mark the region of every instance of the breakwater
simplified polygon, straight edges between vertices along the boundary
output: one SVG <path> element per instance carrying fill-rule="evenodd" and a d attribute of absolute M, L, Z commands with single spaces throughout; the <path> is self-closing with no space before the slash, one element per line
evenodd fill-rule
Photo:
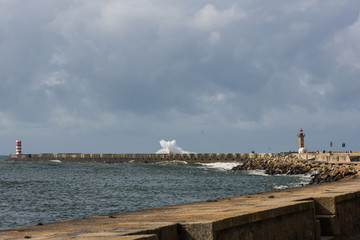
<path fill-rule="evenodd" d="M 352 162 L 346 162 L 342 163 L 334 162 L 307 160 L 298 160 L 296 155 L 289 155 L 287 156 L 276 156 L 260 158 L 250 159 L 246 160 L 241 164 L 237 166 L 232 169 L 233 171 L 246 170 L 264 170 L 265 173 L 270 175 L 283 174 L 289 175 L 302 174 L 307 174 L 313 177 L 309 184 L 320 183 L 337 181 L 346 177 L 354 175 L 358 173 L 358 163 Z"/>
<path fill-rule="evenodd" d="M 167 161 L 174 161 L 199 162 L 206 163 L 217 162 L 241 162 L 248 159 L 251 159 L 267 157 L 272 157 L 280 154 L 268 153 L 197 153 L 175 154 L 93 154 L 71 153 L 60 153 L 56 154 L 48 153 L 43 153 L 41 154 L 11 154 L 9 158 L 10 161 L 48 161 L 52 160 L 86 162 L 102 162 L 113 163 L 134 161 L 137 162 L 147 162 L 149 163 Z M 282 155 L 288 154 L 283 153 Z"/>
<path fill-rule="evenodd" d="M 344 153 L 345 152 L 333 153 L 306 153 L 302 154 L 287 152 L 282 153 L 195 153 L 173 154 L 93 154 L 71 153 L 51 153 L 29 154 L 10 154 L 9 161 L 48 161 L 53 160 L 87 162 L 106 162 L 110 163 L 134 161 L 139 162 L 150 162 L 173 161 L 200 162 L 206 163 L 217 162 L 242 162 L 249 159 L 270 158 L 285 158 L 290 157 L 298 159 L 309 159 L 317 161 L 338 162 L 347 162 L 360 161 L 360 152 Z"/>

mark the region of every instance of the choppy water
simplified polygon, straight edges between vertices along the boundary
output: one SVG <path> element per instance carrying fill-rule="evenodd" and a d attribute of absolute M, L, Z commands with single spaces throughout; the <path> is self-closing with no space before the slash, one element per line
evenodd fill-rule
<path fill-rule="evenodd" d="M 237 172 L 227 171 L 229 164 L 211 164 L 207 165 L 176 163 L 160 163 L 154 164 L 133 162 L 112 164 L 102 163 L 37 162 L 6 162 L 7 156 L 0 156 L 0 229 L 78 218 L 146 208 L 232 196 L 295 186 L 308 183 L 310 178 L 302 176 L 267 176 L 259 171 L 247 171 Z"/>

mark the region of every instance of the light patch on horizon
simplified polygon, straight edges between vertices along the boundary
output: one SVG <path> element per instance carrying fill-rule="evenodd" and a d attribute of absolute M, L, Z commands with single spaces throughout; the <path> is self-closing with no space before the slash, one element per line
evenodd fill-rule
<path fill-rule="evenodd" d="M 334 109 L 319 109 L 316 111 L 312 111 L 300 106 L 294 105 L 289 107 L 286 111 L 279 109 L 270 109 L 265 112 L 260 121 L 238 120 L 232 123 L 234 127 L 244 130 L 256 130 L 267 129 L 270 127 L 278 129 L 285 128 L 291 128 L 295 126 L 319 126 L 319 128 L 324 129 L 336 125 L 338 120 L 335 118 L 331 117 L 324 119 L 323 115 L 324 116 L 337 116 L 341 115 L 342 124 L 346 125 L 350 125 L 354 127 L 358 127 L 360 125 L 357 120 L 360 116 L 360 111 L 352 110 L 348 110 L 345 112 Z M 291 119 L 291 121 L 284 121 L 284 119 Z"/>

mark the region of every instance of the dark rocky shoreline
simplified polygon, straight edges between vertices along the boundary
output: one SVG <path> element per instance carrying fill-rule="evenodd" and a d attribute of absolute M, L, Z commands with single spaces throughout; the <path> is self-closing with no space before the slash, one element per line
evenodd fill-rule
<path fill-rule="evenodd" d="M 325 182 L 330 182 L 337 181 L 346 177 L 357 174 L 359 172 L 353 166 L 346 164 L 336 163 L 320 162 L 316 162 L 312 160 L 299 160 L 291 156 L 285 156 L 276 158 L 272 157 L 247 160 L 242 164 L 237 166 L 232 169 L 233 171 L 246 170 L 264 170 L 266 174 L 272 175 L 281 174 L 291 175 L 300 174 L 307 174 L 311 175 L 312 179 L 309 184 L 317 184 Z"/>

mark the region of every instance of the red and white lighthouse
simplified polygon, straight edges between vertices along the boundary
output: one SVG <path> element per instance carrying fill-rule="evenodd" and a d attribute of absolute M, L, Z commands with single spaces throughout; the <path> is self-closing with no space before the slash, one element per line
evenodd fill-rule
<path fill-rule="evenodd" d="M 298 139 L 298 152 L 301 153 L 306 153 L 307 151 L 307 150 L 304 146 L 304 141 L 305 133 L 303 133 L 303 129 L 301 128 L 299 131 L 298 135 L 297 133 Z"/>
<path fill-rule="evenodd" d="M 16 140 L 16 154 L 21 154 L 21 141 L 20 140 Z"/>

